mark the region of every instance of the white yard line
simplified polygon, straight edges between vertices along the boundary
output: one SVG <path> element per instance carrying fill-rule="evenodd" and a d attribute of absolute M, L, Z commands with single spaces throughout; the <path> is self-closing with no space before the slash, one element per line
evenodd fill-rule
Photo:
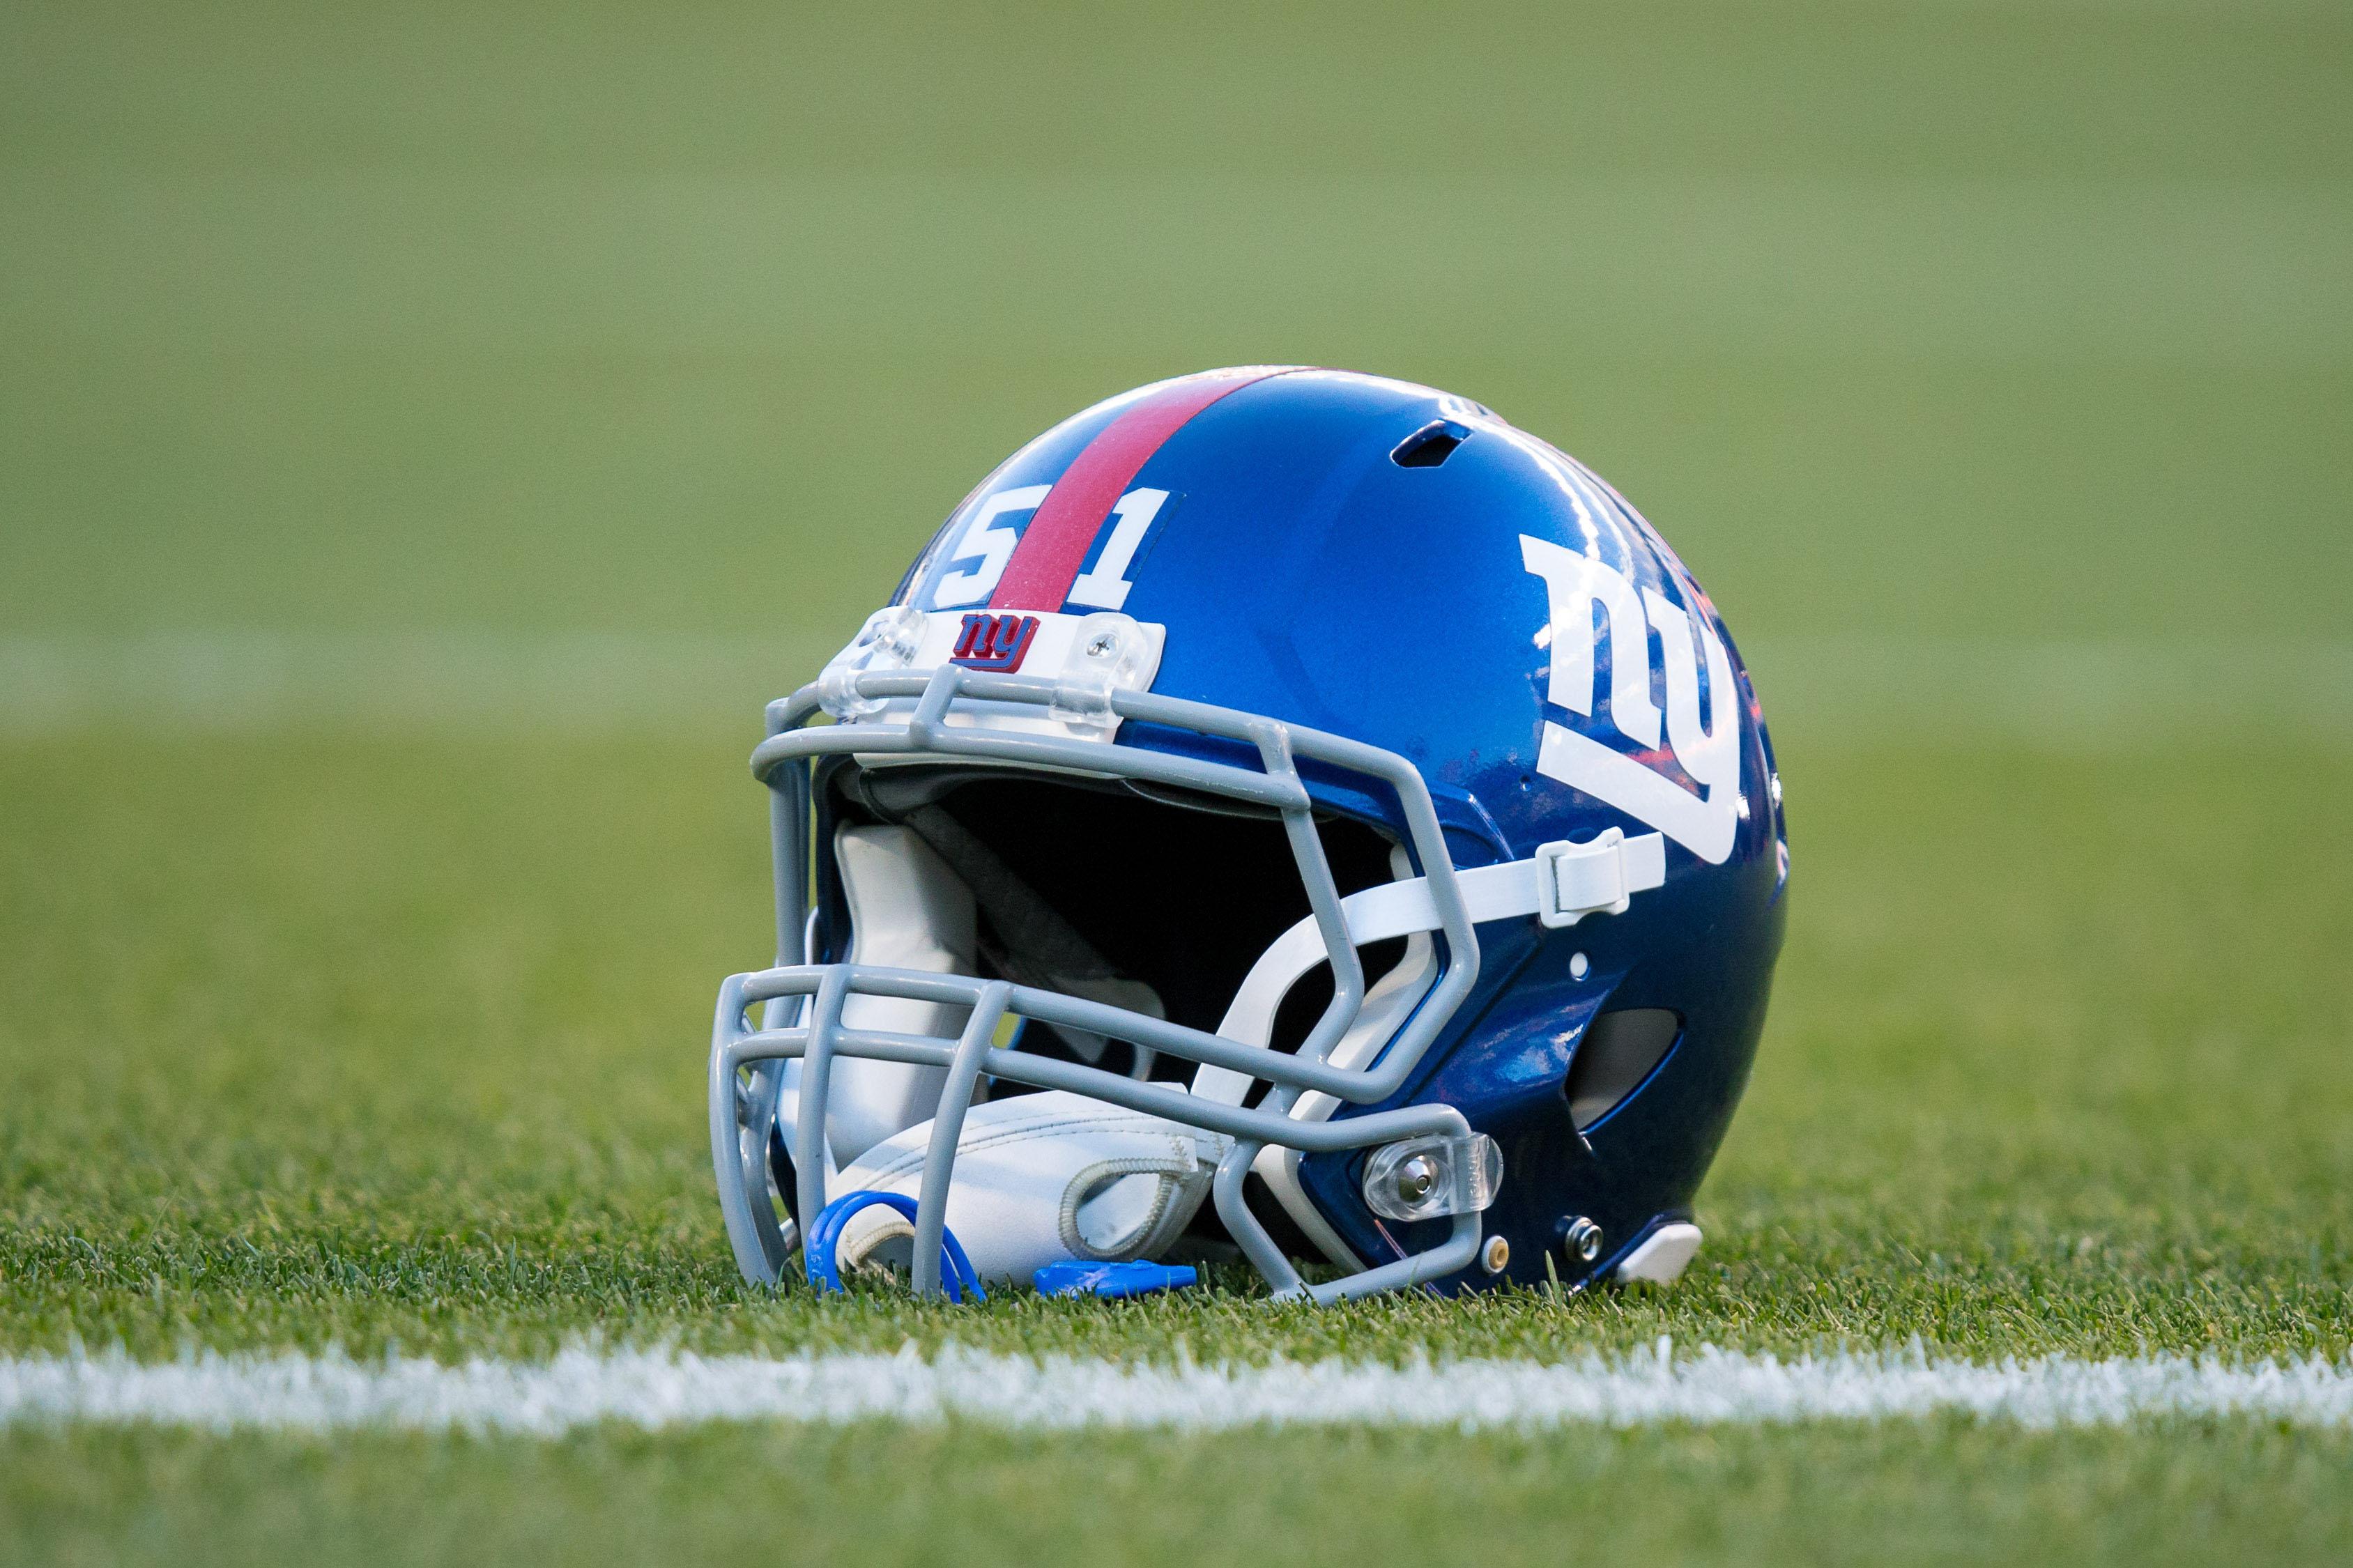
<path fill-rule="evenodd" d="M 1472 1429 L 1905 1418 L 1952 1414 L 2038 1427 L 2117 1426 L 2153 1417 L 2250 1416 L 2316 1427 L 2353 1426 L 2353 1364 L 2312 1361 L 2234 1367 L 2170 1356 L 2091 1362 L 2061 1356 L 1982 1364 L 1889 1353 L 1785 1360 L 1713 1350 L 1673 1355 L 1661 1352 L 1559 1363 L 1475 1361 L 1390 1367 L 1335 1363 L 1220 1368 L 1009 1357 L 950 1349 L 927 1361 L 913 1352 L 771 1359 L 574 1349 L 543 1363 L 358 1362 L 334 1355 L 205 1353 L 150 1365 L 120 1355 L 0 1358 L 0 1425 L 141 1422 L 219 1430 L 460 1429 L 549 1436 L 605 1421 L 648 1428 L 744 1421 L 966 1420 L 1008 1428 L 1136 1427 L 1204 1432 L 1249 1426 L 1391 1426 Z"/>

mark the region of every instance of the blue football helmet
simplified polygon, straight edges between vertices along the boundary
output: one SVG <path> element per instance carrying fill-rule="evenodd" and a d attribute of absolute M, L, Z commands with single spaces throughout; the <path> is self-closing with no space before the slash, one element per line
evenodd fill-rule
<path fill-rule="evenodd" d="M 955 1294 L 1050 1267 L 1244 1256 L 1275 1291 L 1325 1301 L 1398 1288 L 1673 1279 L 1701 1242 L 1690 1206 L 1750 1072 L 1782 933 L 1788 857 L 1778 782 L 1756 695 L 1714 605 L 1651 525 L 1583 466 L 1475 404 L 1414 384 L 1326 369 L 1250 367 L 1176 378 L 1103 401 L 1025 445 L 963 500 L 881 609 L 812 684 L 772 705 L 752 769 L 771 792 L 777 961 L 723 986 L 710 1065 L 711 1141 L 727 1229 L 744 1279 L 775 1283 L 801 1243 L 812 1280 L 861 1260 L 905 1267 L 917 1291 Z"/>

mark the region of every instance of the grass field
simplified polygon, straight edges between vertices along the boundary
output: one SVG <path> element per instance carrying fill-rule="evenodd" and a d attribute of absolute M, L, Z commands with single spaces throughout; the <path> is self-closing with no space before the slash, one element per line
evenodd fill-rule
<path fill-rule="evenodd" d="M 1723 3 L 1512 12 L 915 11 L 48 9 L 0 1 L 0 1352 L 107 1347 L 543 1357 L 575 1339 L 766 1352 L 944 1345 L 1150 1360 L 1567 1356 L 1655 1342 L 1786 1352 L 1908 1344 L 1945 1356 L 2346 1356 L 2353 1348 L 2353 516 L 2351 12 L 2328 5 Z M 975 1311 L 744 1291 L 725 1253 L 702 1142 L 702 1066 L 712 986 L 763 956 L 765 815 L 744 767 L 762 700 L 806 678 L 975 478 L 1037 427 L 1122 385 L 1217 362 L 1358 365 L 1459 388 L 1592 461 L 1662 526 L 1724 608 L 1757 670 L 1788 784 L 1796 868 L 1790 932 L 1757 1079 L 1699 1205 L 1709 1246 L 1673 1292 L 1274 1309 L 1242 1286 L 1114 1308 L 1010 1298 Z M 2344 1432 L 2230 1419 L 2053 1432 L 1946 1420 L 1463 1435 L 1388 1430 L 1077 1436 L 891 1426 L 587 1429 L 563 1439 L 0 1427 L 0 1561 L 712 1561 L 765 1549 L 830 1560 L 1028 1562 L 1083 1550 L 1140 1561 L 1640 1554 L 1688 1561 L 2341 1560 L 2353 1546 L 2353 1448 Z"/>

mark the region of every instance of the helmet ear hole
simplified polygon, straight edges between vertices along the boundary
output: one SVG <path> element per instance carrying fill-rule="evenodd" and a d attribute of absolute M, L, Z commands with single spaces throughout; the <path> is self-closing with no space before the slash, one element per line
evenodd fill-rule
<path fill-rule="evenodd" d="M 1586 1132 L 1630 1098 L 1653 1072 L 1680 1037 L 1683 1021 L 1675 1012 L 1659 1007 L 1605 1012 L 1593 1019 L 1575 1050 L 1563 1087 L 1577 1131 Z"/>

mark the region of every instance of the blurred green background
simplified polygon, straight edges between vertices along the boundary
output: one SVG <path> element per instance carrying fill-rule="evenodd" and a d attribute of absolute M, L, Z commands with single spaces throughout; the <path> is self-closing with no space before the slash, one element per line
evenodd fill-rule
<path fill-rule="evenodd" d="M 2029 1351 L 2343 1354 L 2353 1339 L 2353 6 L 2275 0 L 1670 0 L 1637 6 L 0 5 L 0 1353 L 103 1343 L 538 1352 L 584 1331 L 726 1347 L 965 1342 L 1143 1354 L 1559 1353 L 1577 1345 L 1925 1343 L 1978 1360 Z M 740 1290 L 721 1238 L 701 1139 L 702 1057 L 713 984 L 765 952 L 764 807 L 744 768 L 762 702 L 809 676 L 978 476 L 1052 420 L 1136 382 L 1252 361 L 1326 363 L 1429 382 L 1477 398 L 1595 465 L 1663 529 L 1725 611 L 1757 677 L 1791 793 L 1793 922 L 1757 1077 L 1700 1206 L 1710 1247 L 1672 1296 L 1375 1305 L 1320 1317 L 1189 1297 L 1143 1312 L 817 1308 Z M 1215 1514 L 1106 1501 L 1074 1526 L 1047 1502 L 1091 1445 L 1026 1445 L 970 1510 L 910 1493 L 824 1434 L 586 1440 L 543 1460 L 392 1443 L 320 1461 L 298 1449 L 16 1434 L 0 1442 L 0 1557 L 83 1561 L 386 1554 L 512 1536 L 511 1559 L 596 1557 L 614 1530 L 769 1542 L 772 1510 L 703 1508 L 745 1448 L 823 1471 L 842 1520 L 892 1519 L 909 1553 L 1034 1562 L 1031 1525 L 1191 1563 Z M 2224 1429 L 2022 1447 L 1936 1429 L 1532 1439 L 1450 1452 L 1496 1489 L 1473 1531 L 1409 1500 L 1346 1519 L 1439 1562 L 1493 1541 L 1566 1541 L 1546 1509 L 1628 1488 L 1650 1498 L 1642 1551 L 1880 1562 L 1934 1541 L 1938 1556 L 2184 1558 L 2346 1547 L 2342 1442 Z M 1337 1514 L 1293 1511 L 1287 1466 L 1421 1477 L 1419 1436 L 1322 1453 L 1241 1436 L 1178 1454 L 1201 1489 L 1328 1544 Z M 405 1535 L 374 1509 L 438 1466 L 480 1479 L 438 1534 Z M 600 1509 L 540 1532 L 515 1500 L 569 1487 Z M 1129 1483 L 1182 1446 L 1137 1438 Z"/>
<path fill-rule="evenodd" d="M 718 634 L 786 651 L 767 683 L 855 626 L 938 518 L 1006 451 L 1061 415 L 1133 383 L 1223 362 L 1321 362 L 1423 380 L 1480 398 L 1596 465 L 1666 529 L 1748 640 L 2246 643 L 2343 637 L 2353 605 L 2353 533 L 2344 526 L 2353 226 L 2353 29 L 2342 6 L 1931 0 L 1446 8 L 459 5 L 39 7 L 7 0 L 0 96 L 0 625 L 12 638 L 152 632 Z"/>

